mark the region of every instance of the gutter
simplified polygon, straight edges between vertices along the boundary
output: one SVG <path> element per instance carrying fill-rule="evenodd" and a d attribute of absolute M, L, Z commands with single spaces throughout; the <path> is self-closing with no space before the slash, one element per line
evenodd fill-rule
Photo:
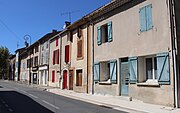
<path fill-rule="evenodd" d="M 174 76 L 174 103 L 175 103 L 174 107 L 178 108 L 179 104 L 178 106 L 178 89 L 177 78 L 178 80 L 177 73 L 177 47 L 176 43 L 177 45 L 176 41 L 177 43 L 176 34 L 175 20 L 174 5 L 174 0 L 169 0 L 169 4 L 170 16 L 170 22 L 171 34 L 171 38 L 172 52 L 173 68 L 174 74 L 173 72 Z"/>

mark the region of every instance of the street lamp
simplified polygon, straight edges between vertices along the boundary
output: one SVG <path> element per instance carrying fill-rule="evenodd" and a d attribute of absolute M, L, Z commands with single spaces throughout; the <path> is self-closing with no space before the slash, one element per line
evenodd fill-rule
<path fill-rule="evenodd" d="M 31 46 L 31 37 L 30 35 L 26 34 L 24 37 L 26 47 L 28 47 L 28 46 L 27 40 L 30 40 L 30 41 L 29 44 L 30 42 L 29 46 Z M 31 83 L 31 53 L 30 55 L 29 64 L 30 62 L 29 67 L 29 86 Z"/>

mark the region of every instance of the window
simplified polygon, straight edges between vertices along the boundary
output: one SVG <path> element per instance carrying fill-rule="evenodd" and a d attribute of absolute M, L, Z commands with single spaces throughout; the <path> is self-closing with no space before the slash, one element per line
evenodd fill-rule
<path fill-rule="evenodd" d="M 48 63 L 48 55 L 49 57 L 48 51 L 46 51 L 46 63 Z"/>
<path fill-rule="evenodd" d="M 59 64 L 59 49 L 58 49 L 54 51 L 53 52 L 53 66 L 55 64 Z"/>
<path fill-rule="evenodd" d="M 44 46 L 42 46 L 42 51 L 44 51 Z"/>
<path fill-rule="evenodd" d="M 36 54 L 39 50 L 38 51 L 38 46 L 35 46 L 35 52 Z"/>
<path fill-rule="evenodd" d="M 38 57 L 37 55 L 34 59 L 34 66 L 38 66 Z"/>
<path fill-rule="evenodd" d="M 113 61 L 107 61 L 94 64 L 94 81 L 106 82 L 111 83 L 117 83 L 117 71 L 116 73 L 117 67 L 117 61 L 115 60 L 111 60 Z"/>
<path fill-rule="evenodd" d="M 43 65 L 44 61 L 43 63 L 44 59 L 44 54 L 42 52 L 41 57 L 41 65 Z"/>
<path fill-rule="evenodd" d="M 112 41 L 112 22 L 108 22 L 107 24 L 97 27 L 97 44 L 100 45 L 103 43 L 110 42 Z"/>
<path fill-rule="evenodd" d="M 33 58 L 29 59 L 27 61 L 27 68 L 31 68 L 33 64 Z"/>
<path fill-rule="evenodd" d="M 83 42 L 82 38 L 80 39 L 78 39 L 77 44 L 77 57 L 78 59 L 83 57 Z"/>
<path fill-rule="evenodd" d="M 153 58 L 148 58 L 144 59 L 146 60 L 145 64 L 146 62 L 145 66 L 146 64 L 146 77 L 148 81 L 149 79 L 152 80 L 156 80 L 157 78 L 157 61 L 156 57 L 151 57 Z"/>
<path fill-rule="evenodd" d="M 46 49 L 48 49 L 48 43 L 46 43 Z"/>
<path fill-rule="evenodd" d="M 55 70 L 53 70 L 52 73 L 52 81 L 54 84 L 55 80 Z"/>
<path fill-rule="evenodd" d="M 56 46 L 58 46 L 58 37 L 56 40 Z"/>
<path fill-rule="evenodd" d="M 82 86 L 82 70 L 76 70 L 76 86 Z"/>
<path fill-rule="evenodd" d="M 65 48 L 65 62 L 68 63 L 69 61 L 69 45 L 66 45 Z"/>
<path fill-rule="evenodd" d="M 140 12 L 140 31 L 142 32 L 147 31 L 151 29 L 152 29 L 153 26 L 152 21 L 152 4 L 151 4 L 149 5 L 148 5 L 140 9 L 139 14 Z"/>
<path fill-rule="evenodd" d="M 133 57 L 129 58 L 129 65 L 130 83 L 149 83 L 151 83 L 166 84 L 170 84 L 170 80 L 169 63 L 169 53 L 158 53 L 158 54 L 146 56 L 137 57 Z"/>

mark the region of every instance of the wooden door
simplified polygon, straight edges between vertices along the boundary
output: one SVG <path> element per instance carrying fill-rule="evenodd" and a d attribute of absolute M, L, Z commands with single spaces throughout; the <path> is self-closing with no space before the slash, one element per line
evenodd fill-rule
<path fill-rule="evenodd" d="M 67 71 L 64 71 L 63 76 L 63 89 L 67 89 Z"/>
<path fill-rule="evenodd" d="M 73 78 L 74 74 L 73 76 L 73 70 L 70 70 L 69 73 L 69 90 L 73 90 Z"/>

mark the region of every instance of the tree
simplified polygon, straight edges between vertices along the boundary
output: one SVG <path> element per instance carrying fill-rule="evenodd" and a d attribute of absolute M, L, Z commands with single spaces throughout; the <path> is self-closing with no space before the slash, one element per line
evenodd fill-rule
<path fill-rule="evenodd" d="M 8 48 L 6 47 L 1 46 L 0 49 L 0 78 L 2 79 L 3 78 L 7 78 L 8 76 L 8 72 L 9 68 L 8 70 L 9 66 L 9 61 L 8 63 L 9 53 L 10 55 Z"/>

